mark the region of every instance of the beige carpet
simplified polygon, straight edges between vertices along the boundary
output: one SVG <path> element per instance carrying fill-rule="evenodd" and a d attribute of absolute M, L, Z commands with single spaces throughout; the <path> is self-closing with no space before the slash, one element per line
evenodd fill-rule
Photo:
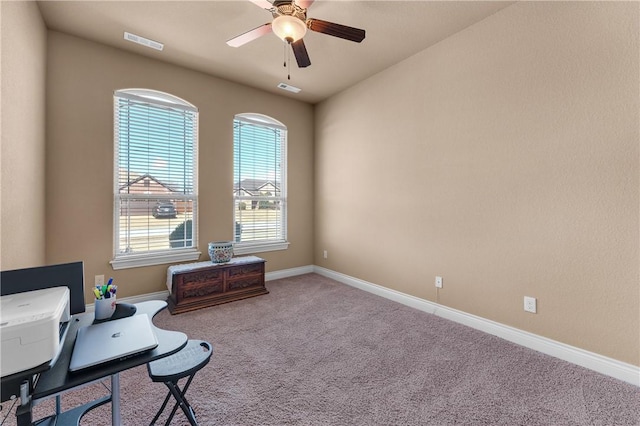
<path fill-rule="evenodd" d="M 173 316 L 164 311 L 154 319 L 161 328 L 182 330 L 192 338 L 206 340 L 213 344 L 214 352 L 210 364 L 198 373 L 187 395 L 201 425 L 625 425 L 640 425 L 640 388 L 510 343 L 498 338 L 341 284 L 315 274 L 310 274 L 266 283 L 271 294 Z M 128 425 L 147 425 L 161 403 L 166 391 L 164 385 L 152 383 L 144 367 L 121 373 L 123 424 Z M 64 406 L 83 402 L 105 393 L 100 384 L 64 395 Z M 83 420 L 82 425 L 110 425 L 110 404 L 91 412 Z M 46 403 L 36 407 L 36 418 L 50 413 L 54 405 Z M 172 425 L 188 424 L 179 411 Z"/>

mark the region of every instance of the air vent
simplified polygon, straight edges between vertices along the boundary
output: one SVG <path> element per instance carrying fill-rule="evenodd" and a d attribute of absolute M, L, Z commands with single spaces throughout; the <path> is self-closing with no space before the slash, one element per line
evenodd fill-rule
<path fill-rule="evenodd" d="M 295 93 L 299 93 L 301 90 L 302 89 L 283 83 L 279 83 L 277 86 L 278 88 Z"/>
<path fill-rule="evenodd" d="M 124 39 L 141 45 L 161 51 L 163 50 L 164 45 L 161 43 L 127 32 L 124 32 Z"/>

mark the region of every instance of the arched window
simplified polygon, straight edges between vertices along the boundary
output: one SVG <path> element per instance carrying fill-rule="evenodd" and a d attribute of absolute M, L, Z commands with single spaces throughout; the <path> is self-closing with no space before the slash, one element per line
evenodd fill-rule
<path fill-rule="evenodd" d="M 287 207 L 286 176 L 286 165 L 287 129 L 285 125 L 270 117 L 259 114 L 237 114 L 234 119 L 234 232 L 235 243 L 234 252 L 239 254 L 284 249 L 288 247 L 286 227 Z"/>
<path fill-rule="evenodd" d="M 114 97 L 114 258 L 111 265 L 116 269 L 197 259 L 197 184 L 198 111 L 195 106 L 171 94 L 145 89 L 127 89 L 115 91 Z"/>

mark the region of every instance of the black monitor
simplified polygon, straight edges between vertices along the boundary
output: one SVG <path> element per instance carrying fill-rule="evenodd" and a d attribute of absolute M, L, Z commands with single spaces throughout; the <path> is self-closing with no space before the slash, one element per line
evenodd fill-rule
<path fill-rule="evenodd" d="M 68 286 L 70 293 L 70 314 L 76 314 L 85 312 L 84 288 L 84 274 L 83 261 L 70 263 L 5 271 L 0 271 L 0 292 L 2 296 L 12 294 L 60 286 Z"/>

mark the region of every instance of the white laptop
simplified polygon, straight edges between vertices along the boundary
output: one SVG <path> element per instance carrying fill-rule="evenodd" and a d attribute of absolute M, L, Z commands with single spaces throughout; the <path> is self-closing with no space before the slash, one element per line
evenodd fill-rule
<path fill-rule="evenodd" d="M 150 319 L 147 314 L 139 314 L 128 317 L 104 322 L 83 327 L 78 330 L 69 368 L 71 372 L 95 366 L 107 362 L 132 356 L 155 348 L 158 344 Z"/>

